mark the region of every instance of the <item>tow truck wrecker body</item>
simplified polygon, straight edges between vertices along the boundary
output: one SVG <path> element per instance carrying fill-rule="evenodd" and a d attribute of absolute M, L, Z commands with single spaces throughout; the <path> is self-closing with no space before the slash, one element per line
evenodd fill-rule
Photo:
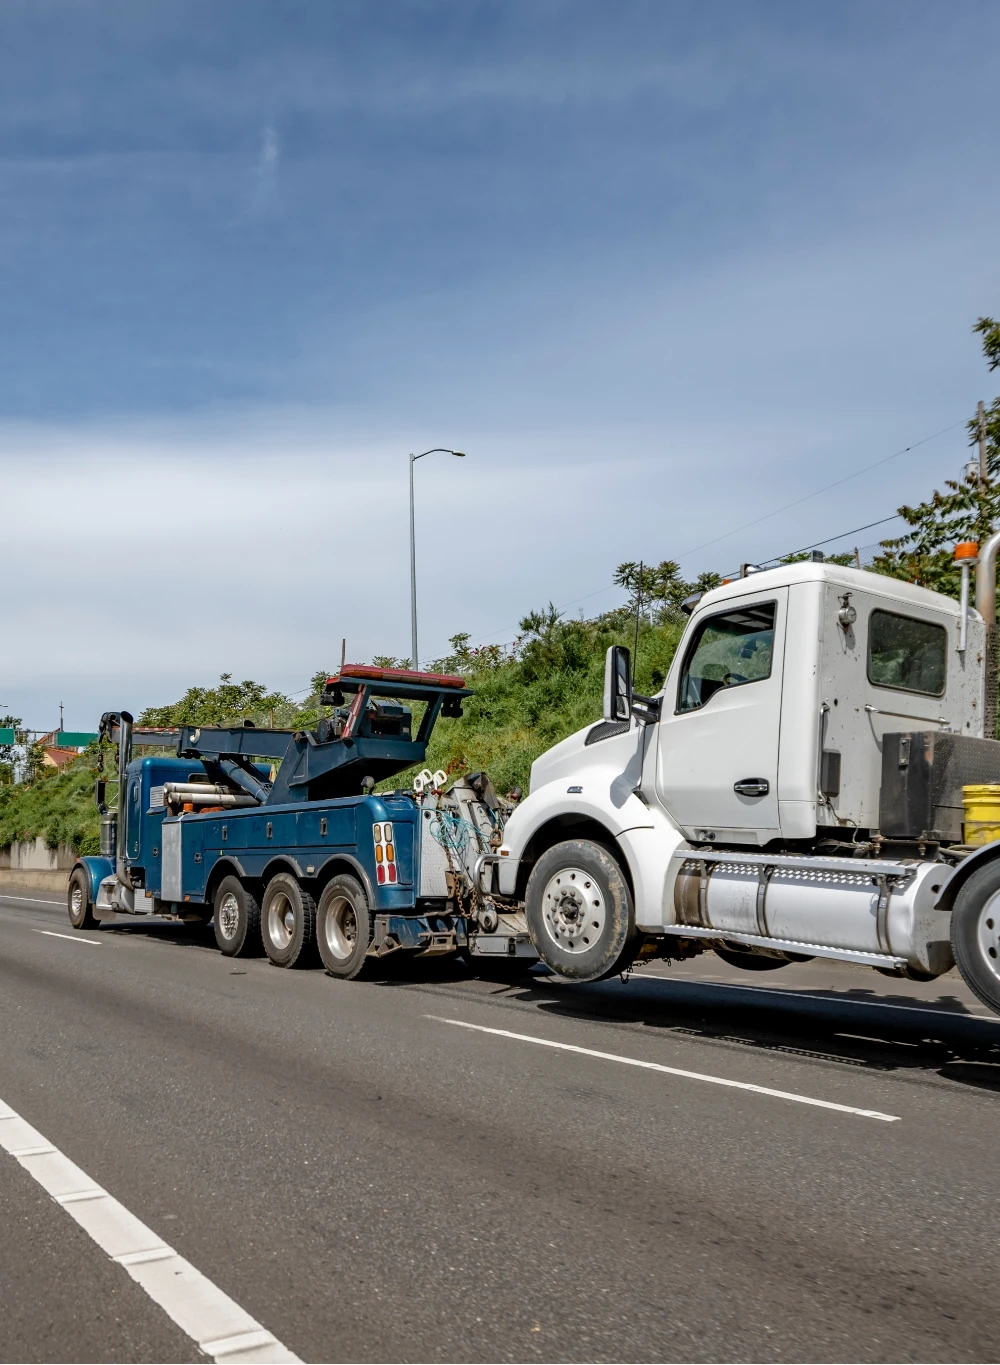
<path fill-rule="evenodd" d="M 322 701 L 332 709 L 313 731 L 184 726 L 173 732 L 141 730 L 127 713 L 106 713 L 101 735 L 118 743 L 118 798 L 115 810 L 106 808 L 104 783 L 97 784 L 102 811 L 102 856 L 80 858 L 71 876 L 70 915 L 74 923 L 131 914 L 157 914 L 204 922 L 214 918 L 217 941 L 224 952 L 252 951 L 261 942 L 273 961 L 289 967 L 308 960 L 317 937 L 326 966 L 337 975 L 355 975 L 366 957 L 403 949 L 428 955 L 458 951 L 491 958 L 535 957 L 518 916 L 499 916 L 476 888 L 476 862 L 498 846 L 506 810 L 482 773 L 467 777 L 443 794 L 443 774 L 424 772 L 413 790 L 374 793 L 374 784 L 423 761 L 437 717 L 458 714 L 468 691 L 457 677 L 349 665 L 327 683 Z M 176 756 L 131 757 L 134 744 L 162 746 L 176 737 Z M 415 734 L 410 701 L 422 710 Z"/>

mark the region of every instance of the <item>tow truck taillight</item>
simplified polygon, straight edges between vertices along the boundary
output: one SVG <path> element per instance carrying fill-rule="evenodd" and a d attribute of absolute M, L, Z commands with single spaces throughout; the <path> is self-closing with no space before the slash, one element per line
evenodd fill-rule
<path fill-rule="evenodd" d="M 377 880 L 379 884 L 393 884 L 397 882 L 397 870 L 395 859 L 392 824 L 388 822 L 372 824 L 375 855 Z"/>

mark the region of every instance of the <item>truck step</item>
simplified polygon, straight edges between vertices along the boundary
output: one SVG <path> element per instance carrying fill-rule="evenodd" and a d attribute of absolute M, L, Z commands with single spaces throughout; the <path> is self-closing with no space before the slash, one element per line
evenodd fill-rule
<path fill-rule="evenodd" d="M 817 857 L 810 855 L 766 854 L 737 851 L 730 849 L 709 850 L 678 849 L 672 857 L 682 863 L 687 862 L 716 865 L 752 866 L 761 868 L 811 872 L 829 872 L 866 875 L 876 879 L 886 877 L 908 877 L 914 874 L 917 865 L 885 859 L 864 859 L 849 857 Z"/>
<path fill-rule="evenodd" d="M 894 969 L 906 966 L 906 959 L 895 955 L 859 951 L 797 941 L 759 936 L 732 930 L 675 924 L 663 927 L 660 932 L 681 937 L 711 939 L 743 945 L 844 961 L 854 964 Z"/>

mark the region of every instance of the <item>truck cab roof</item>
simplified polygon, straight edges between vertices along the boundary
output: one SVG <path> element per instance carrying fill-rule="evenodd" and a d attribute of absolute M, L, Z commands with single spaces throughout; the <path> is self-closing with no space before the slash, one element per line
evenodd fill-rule
<path fill-rule="evenodd" d="M 820 561 L 803 561 L 757 572 L 749 573 L 746 577 L 733 579 L 704 594 L 693 609 L 700 615 L 706 608 L 715 609 L 731 600 L 768 590 L 808 583 L 820 583 L 834 585 L 848 591 L 874 593 L 903 605 L 923 606 L 958 618 L 959 603 L 947 595 L 885 575 Z M 970 616 L 980 619 L 970 607 Z"/>

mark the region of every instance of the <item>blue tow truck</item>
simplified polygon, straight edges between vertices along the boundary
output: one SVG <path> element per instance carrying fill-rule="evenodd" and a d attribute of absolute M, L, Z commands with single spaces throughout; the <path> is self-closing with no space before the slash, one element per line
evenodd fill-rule
<path fill-rule="evenodd" d="M 108 712 L 101 719 L 101 741 L 117 743 L 117 799 L 109 809 L 105 780 L 97 781 L 96 796 L 101 816 L 101 855 L 79 858 L 70 875 L 67 910 L 73 927 L 86 930 L 120 915 L 154 915 L 212 924 L 219 949 L 230 957 L 264 952 L 279 967 L 307 966 L 319 956 L 330 975 L 353 979 L 370 959 L 401 951 L 428 956 L 459 952 L 494 963 L 527 966 L 536 959 L 521 913 L 491 898 L 493 866 L 512 801 L 498 797 L 484 773 L 465 776 L 444 792 L 445 774 L 423 770 L 411 788 L 375 794 L 375 785 L 422 762 L 437 718 L 461 716 L 461 700 L 471 694 L 460 677 L 353 665 L 328 680 L 321 698 L 324 713 L 315 730 L 184 726 L 173 732 L 141 730 L 127 712 Z M 140 746 L 159 748 L 160 752 L 133 758 Z M 176 735 L 176 757 L 161 753 Z M 414 734 L 414 707 L 421 710 Z"/>

